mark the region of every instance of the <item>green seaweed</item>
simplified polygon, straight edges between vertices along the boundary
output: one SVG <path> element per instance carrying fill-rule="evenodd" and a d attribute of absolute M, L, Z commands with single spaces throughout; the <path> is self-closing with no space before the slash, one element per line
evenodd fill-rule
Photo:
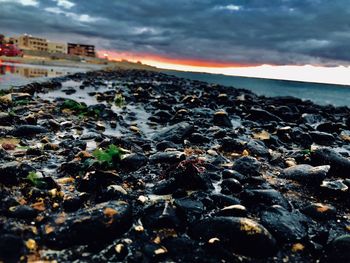
<path fill-rule="evenodd" d="M 27 180 L 29 180 L 32 185 L 39 188 L 45 187 L 46 183 L 44 182 L 42 178 L 39 178 L 36 172 L 32 171 L 28 173 Z"/>
<path fill-rule="evenodd" d="M 110 167 L 114 166 L 118 163 L 119 163 L 122 158 L 124 151 L 120 148 L 112 144 L 111 146 L 110 144 L 106 150 L 98 149 L 97 149 L 93 152 L 93 156 L 102 164 L 106 165 Z"/>
<path fill-rule="evenodd" d="M 116 94 L 114 102 L 117 107 L 123 107 L 125 104 L 125 99 L 122 94 L 118 93 L 119 94 Z"/>

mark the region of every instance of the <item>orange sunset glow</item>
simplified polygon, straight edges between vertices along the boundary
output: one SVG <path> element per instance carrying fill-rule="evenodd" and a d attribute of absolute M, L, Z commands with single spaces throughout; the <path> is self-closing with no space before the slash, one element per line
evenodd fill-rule
<path fill-rule="evenodd" d="M 309 65 L 305 65 L 301 66 L 297 65 L 269 65 L 265 64 L 261 65 L 251 64 L 243 64 L 202 60 L 188 59 L 182 59 L 166 57 L 150 54 L 141 54 L 129 52 L 122 52 L 101 50 L 97 52 L 100 57 L 108 56 L 108 59 L 117 61 L 126 60 L 132 62 L 137 62 L 163 69 L 197 72 L 200 72 L 236 76 L 261 78 L 278 79 L 319 83 L 324 83 L 344 85 L 350 85 L 350 66 L 343 66 L 329 67 Z"/>

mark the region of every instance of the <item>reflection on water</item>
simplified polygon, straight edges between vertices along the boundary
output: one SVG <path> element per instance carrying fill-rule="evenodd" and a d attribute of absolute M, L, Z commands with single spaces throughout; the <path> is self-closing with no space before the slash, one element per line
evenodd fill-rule
<path fill-rule="evenodd" d="M 34 81 L 40 81 L 44 80 L 48 78 L 60 77 L 66 75 L 78 72 L 86 71 L 85 69 L 58 67 L 43 66 L 19 64 L 3 63 L 2 64 L 0 60 L 0 89 L 4 89 L 8 88 L 12 86 L 19 86 L 24 85 L 30 83 Z"/>

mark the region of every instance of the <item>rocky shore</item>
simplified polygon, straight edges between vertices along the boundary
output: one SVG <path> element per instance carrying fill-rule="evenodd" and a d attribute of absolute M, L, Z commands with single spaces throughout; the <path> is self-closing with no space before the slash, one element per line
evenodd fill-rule
<path fill-rule="evenodd" d="M 156 72 L 132 70 L 79 73 L 42 83 L 35 83 L 0 94 L 0 261 L 9 262 L 170 262 L 350 262 L 350 109 L 346 107 L 321 106 L 292 97 L 269 98 L 258 96 L 249 91 L 182 79 Z"/>

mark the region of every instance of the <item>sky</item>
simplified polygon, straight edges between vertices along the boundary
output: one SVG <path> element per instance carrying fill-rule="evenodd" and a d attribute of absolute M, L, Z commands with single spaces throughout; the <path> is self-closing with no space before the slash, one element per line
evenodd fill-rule
<path fill-rule="evenodd" d="M 227 74 L 346 84 L 350 84 L 350 7 L 349 0 L 166 0 L 0 0 L 0 33 L 7 35 L 17 35 L 25 33 L 48 38 L 54 41 L 65 41 L 95 44 L 100 55 L 108 54 L 110 58 L 132 60 L 166 68 Z"/>

